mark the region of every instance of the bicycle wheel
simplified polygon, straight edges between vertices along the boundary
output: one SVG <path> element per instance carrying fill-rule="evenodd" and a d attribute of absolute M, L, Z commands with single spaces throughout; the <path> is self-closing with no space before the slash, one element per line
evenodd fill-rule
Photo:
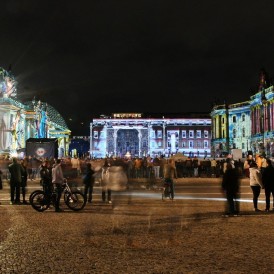
<path fill-rule="evenodd" d="M 86 198 L 82 192 L 78 191 L 73 191 L 70 193 L 65 193 L 64 198 L 64 200 L 67 206 L 72 210 L 77 211 L 81 210 L 85 207 L 86 203 Z"/>
<path fill-rule="evenodd" d="M 50 204 L 50 203 L 46 197 L 44 191 L 40 190 L 35 190 L 30 196 L 30 203 L 33 208 L 34 209 L 39 212 L 42 212 L 49 208 Z"/>

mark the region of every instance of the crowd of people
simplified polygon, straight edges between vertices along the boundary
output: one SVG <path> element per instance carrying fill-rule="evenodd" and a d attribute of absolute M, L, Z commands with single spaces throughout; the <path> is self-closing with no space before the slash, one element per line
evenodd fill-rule
<path fill-rule="evenodd" d="M 243 163 L 243 168 L 245 176 L 249 178 L 249 182 L 253 195 L 253 206 L 255 212 L 259 212 L 262 210 L 258 208 L 258 199 L 263 188 L 265 193 L 265 207 L 264 211 L 269 213 L 270 209 L 270 199 L 271 193 L 273 200 L 273 206 L 272 210 L 274 210 L 274 169 L 272 161 L 270 159 L 266 159 L 264 155 L 256 155 L 256 157 L 249 155 Z M 226 214 L 231 215 L 239 215 L 239 210 L 240 186 L 239 181 L 241 168 L 239 166 L 235 166 L 235 162 L 231 159 L 227 158 L 225 162 L 224 167 L 224 172 L 222 182 L 222 187 L 226 195 L 227 201 L 227 210 Z"/>
<path fill-rule="evenodd" d="M 157 156 L 153 158 L 149 156 L 141 158 L 132 158 L 80 159 L 77 157 L 57 159 L 43 159 L 29 156 L 20 160 L 8 157 L 0 159 L 0 177 L 10 180 L 10 204 L 27 204 L 26 195 L 26 190 L 27 182 L 33 180 L 38 179 L 46 192 L 53 191 L 52 183 L 56 194 L 56 202 L 55 207 L 56 211 L 61 211 L 59 203 L 62 191 L 62 184 L 65 178 L 81 178 L 84 188 L 84 194 L 88 201 L 92 203 L 92 196 L 96 173 L 100 172 L 102 191 L 102 200 L 111 203 L 111 188 L 109 182 L 110 167 L 118 166 L 122 168 L 128 179 L 135 178 L 163 179 L 165 182 L 170 184 L 172 190 L 174 184 L 173 179 L 184 177 L 222 177 L 222 187 L 226 196 L 228 206 L 227 213 L 231 215 L 237 215 L 239 212 L 239 202 L 240 178 L 245 177 L 249 178 L 250 184 L 253 194 L 253 203 L 255 211 L 261 211 L 258 207 L 258 199 L 262 189 L 264 189 L 266 202 L 265 211 L 270 211 L 270 198 L 272 193 L 273 199 L 273 211 L 274 209 L 274 169 L 271 160 L 261 156 L 254 157 L 250 154 L 244 161 L 240 160 L 236 161 L 230 158 L 220 160 L 212 159 L 201 159 L 197 157 L 182 159 L 159 157 Z M 0 190 L 2 184 L 0 179 Z"/>

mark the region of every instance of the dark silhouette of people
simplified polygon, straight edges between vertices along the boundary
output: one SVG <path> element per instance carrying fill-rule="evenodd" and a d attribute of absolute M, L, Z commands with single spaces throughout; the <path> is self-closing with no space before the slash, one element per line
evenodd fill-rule
<path fill-rule="evenodd" d="M 266 206 L 265 210 L 267 213 L 270 209 L 270 197 L 272 193 L 273 201 L 273 211 L 274 209 L 274 168 L 270 159 L 267 159 L 266 162 L 267 165 L 262 175 L 262 181 L 265 188 L 265 194 Z"/>
<path fill-rule="evenodd" d="M 88 202 L 91 203 L 92 201 L 92 197 L 94 182 L 94 172 L 91 167 L 91 164 L 89 163 L 87 163 L 86 173 L 84 178 L 83 182 L 85 186 L 84 193 L 85 197 L 88 198 Z"/>
<path fill-rule="evenodd" d="M 12 165 L 11 163 L 8 167 L 10 174 L 10 195 L 11 193 L 10 200 L 10 204 L 21 204 L 20 199 L 20 187 L 22 180 L 22 175 L 24 172 L 22 165 L 17 162 L 17 158 L 13 158 L 12 161 Z"/>
<path fill-rule="evenodd" d="M 223 176 L 222 187 L 222 188 L 225 192 L 226 197 L 227 201 L 227 210 L 228 210 L 226 214 L 231 215 L 238 215 L 240 210 L 239 201 L 239 187 L 240 189 L 239 180 L 239 175 L 237 169 L 233 168 L 231 163 L 227 163 L 227 167 L 225 172 Z"/>

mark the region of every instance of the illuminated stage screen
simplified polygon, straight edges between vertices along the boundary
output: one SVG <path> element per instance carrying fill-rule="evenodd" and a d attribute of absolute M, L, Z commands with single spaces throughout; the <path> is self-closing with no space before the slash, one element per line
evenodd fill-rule
<path fill-rule="evenodd" d="M 51 138 L 53 139 L 46 138 L 40 139 L 32 138 L 31 138 L 26 141 L 26 156 L 34 156 L 37 158 L 57 158 L 58 156 L 58 142 L 57 138 Z"/>

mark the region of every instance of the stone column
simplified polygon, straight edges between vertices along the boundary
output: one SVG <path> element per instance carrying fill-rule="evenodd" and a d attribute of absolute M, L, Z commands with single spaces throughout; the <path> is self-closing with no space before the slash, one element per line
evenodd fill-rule
<path fill-rule="evenodd" d="M 119 130 L 115 129 L 114 130 L 114 137 L 113 135 L 114 139 L 114 155 L 116 158 L 117 154 L 117 131 Z"/>
<path fill-rule="evenodd" d="M 138 129 L 138 133 L 139 143 L 139 153 L 138 151 L 139 159 L 142 155 L 141 154 L 141 142 L 142 136 L 141 131 L 142 130 Z"/>

